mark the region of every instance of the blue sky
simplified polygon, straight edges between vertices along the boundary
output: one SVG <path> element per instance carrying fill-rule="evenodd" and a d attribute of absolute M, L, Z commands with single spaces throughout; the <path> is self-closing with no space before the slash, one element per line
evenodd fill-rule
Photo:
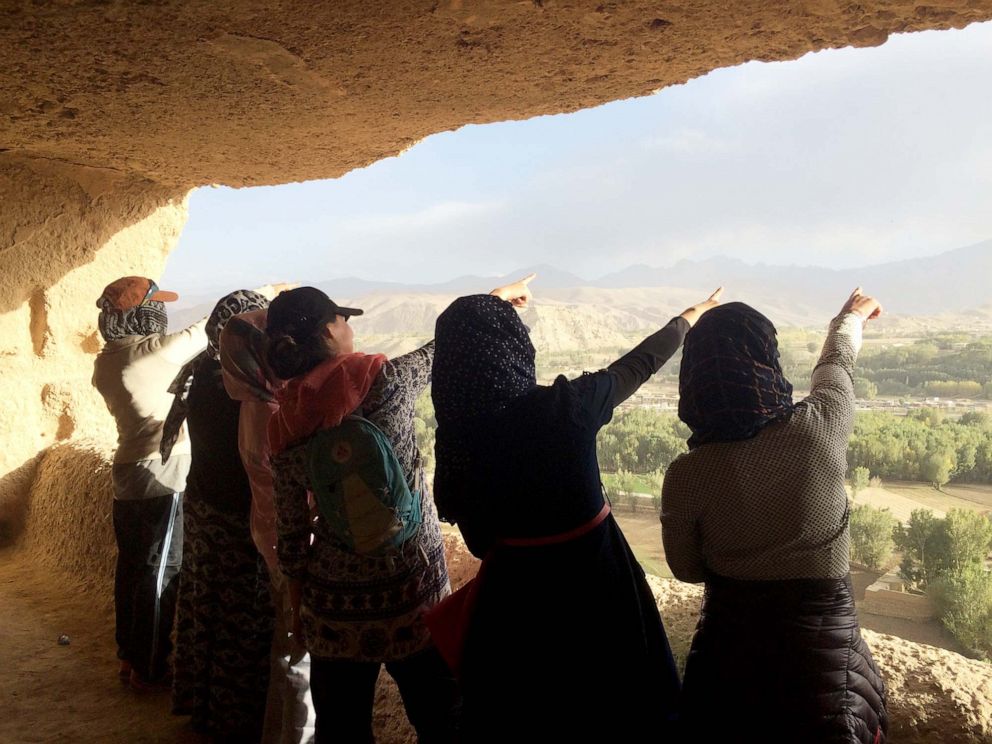
<path fill-rule="evenodd" d="M 246 189 L 202 188 L 190 195 L 190 219 L 160 283 L 188 293 L 276 281 L 313 281 L 343 276 L 430 283 L 463 274 L 500 274 L 537 263 L 549 263 L 591 279 L 638 262 L 662 267 L 681 259 L 730 255 L 752 262 L 854 266 L 937 253 L 992 238 L 992 22 L 953 31 L 896 36 L 879 48 L 829 50 L 784 63 L 752 63 L 722 70 L 644 98 L 627 100 L 572 114 L 470 127 L 432 136 L 401 155 L 333 180 Z"/>

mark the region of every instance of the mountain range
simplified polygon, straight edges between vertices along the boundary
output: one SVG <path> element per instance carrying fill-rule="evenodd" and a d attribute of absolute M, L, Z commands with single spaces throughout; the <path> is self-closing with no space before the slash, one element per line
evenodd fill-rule
<path fill-rule="evenodd" d="M 741 300 L 752 304 L 779 324 L 821 327 L 836 312 L 852 289 L 858 285 L 881 300 L 889 316 L 958 316 L 955 322 L 988 325 L 992 301 L 992 240 L 933 256 L 885 263 L 854 269 L 750 264 L 734 258 L 712 258 L 698 261 L 684 260 L 664 269 L 639 264 L 590 282 L 551 265 L 524 267 L 505 276 L 464 276 L 433 285 L 370 281 L 352 277 L 332 279 L 313 283 L 338 302 L 364 308 L 367 314 L 355 320 L 357 333 L 379 338 L 392 348 L 401 340 L 430 337 L 436 316 L 455 296 L 489 290 L 533 271 L 539 275 L 532 285 L 537 300 L 523 318 L 531 326 L 537 348 L 561 350 L 623 346 L 638 332 L 655 327 L 694 302 L 702 300 L 717 286 L 726 286 L 724 301 Z M 209 313 L 213 302 L 202 302 L 173 312 L 170 322 L 175 329 Z"/>

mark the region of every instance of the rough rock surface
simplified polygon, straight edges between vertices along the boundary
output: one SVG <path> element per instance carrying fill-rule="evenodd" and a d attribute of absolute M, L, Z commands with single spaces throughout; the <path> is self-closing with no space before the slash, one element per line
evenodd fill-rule
<path fill-rule="evenodd" d="M 82 436 L 110 445 L 116 438 L 113 422 L 90 382 L 94 356 L 103 345 L 97 330 L 96 298 L 104 285 L 121 275 L 138 274 L 158 277 L 186 219 L 185 193 L 159 187 L 147 180 L 94 169 L 72 168 L 71 173 L 47 161 L 20 159 L 0 165 L 0 389 L 3 401 L 0 418 L 0 543 L 8 541 L 22 532 L 29 489 L 38 453 L 54 443 Z"/>
<path fill-rule="evenodd" d="M 116 547 L 112 518 L 113 490 L 111 481 L 112 449 L 91 440 L 79 439 L 52 445 L 41 459 L 30 495 L 30 511 L 23 547 L 30 555 L 33 563 L 51 571 L 68 574 L 76 585 L 107 607 L 111 607 Z"/>
<path fill-rule="evenodd" d="M 747 60 L 783 60 L 828 47 L 879 45 L 892 33 L 957 27 L 992 17 L 990 0 L 873 0 L 857 3 L 838 0 L 695 2 L 540 0 L 396 0 L 373 4 L 356 0 L 301 5 L 234 0 L 204 3 L 163 0 L 141 3 L 111 2 L 4 3 L 0 22 L 0 149 L 141 175 L 160 183 L 187 186 L 216 182 L 245 185 L 332 177 L 400 152 L 424 136 L 470 124 L 564 112 L 639 95 Z"/>

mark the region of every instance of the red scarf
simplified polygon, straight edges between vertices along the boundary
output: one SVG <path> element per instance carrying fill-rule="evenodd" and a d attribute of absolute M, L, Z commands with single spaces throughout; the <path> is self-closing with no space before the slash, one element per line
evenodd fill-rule
<path fill-rule="evenodd" d="M 303 441 L 317 431 L 335 426 L 360 406 L 387 359 L 385 355 L 352 353 L 339 355 L 320 364 L 309 372 L 291 380 L 276 395 L 280 407 L 270 420 L 268 426 L 268 439 L 273 454 L 277 454 Z"/>

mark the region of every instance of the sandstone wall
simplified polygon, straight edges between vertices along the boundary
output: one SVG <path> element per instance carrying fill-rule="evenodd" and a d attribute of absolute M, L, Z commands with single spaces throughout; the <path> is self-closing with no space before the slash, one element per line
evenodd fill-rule
<path fill-rule="evenodd" d="M 26 526 L 21 543 L 31 561 L 63 576 L 87 592 L 95 605 L 109 610 L 113 604 L 112 586 L 117 553 L 112 520 L 113 493 L 111 475 L 112 443 L 81 438 L 73 438 L 68 441 L 56 443 L 42 454 L 30 491 Z"/>
<path fill-rule="evenodd" d="M 399 153 L 423 137 L 462 126 L 565 112 L 640 95 L 748 60 L 788 60 L 825 47 L 881 45 L 890 33 L 955 28 L 992 17 L 992 0 L 866 0 L 857 3 L 844 0 L 623 0 L 394 0 L 372 3 L 356 0 L 299 4 L 242 0 L 129 2 L 110 0 L 103 2 L 40 3 L 15 2 L 0 4 L 0 149 L 138 173 L 161 183 L 250 185 L 332 177 Z"/>
<path fill-rule="evenodd" d="M 158 277 L 186 219 L 185 191 L 159 187 L 146 180 L 104 170 L 68 167 L 37 160 L 0 156 L 0 443 L 0 541 L 10 541 L 20 534 L 38 453 L 54 443 L 73 440 L 81 436 L 109 444 L 115 440 L 113 422 L 90 382 L 93 360 L 102 345 L 97 329 L 95 300 L 104 285 L 118 276 L 132 273 Z"/>

